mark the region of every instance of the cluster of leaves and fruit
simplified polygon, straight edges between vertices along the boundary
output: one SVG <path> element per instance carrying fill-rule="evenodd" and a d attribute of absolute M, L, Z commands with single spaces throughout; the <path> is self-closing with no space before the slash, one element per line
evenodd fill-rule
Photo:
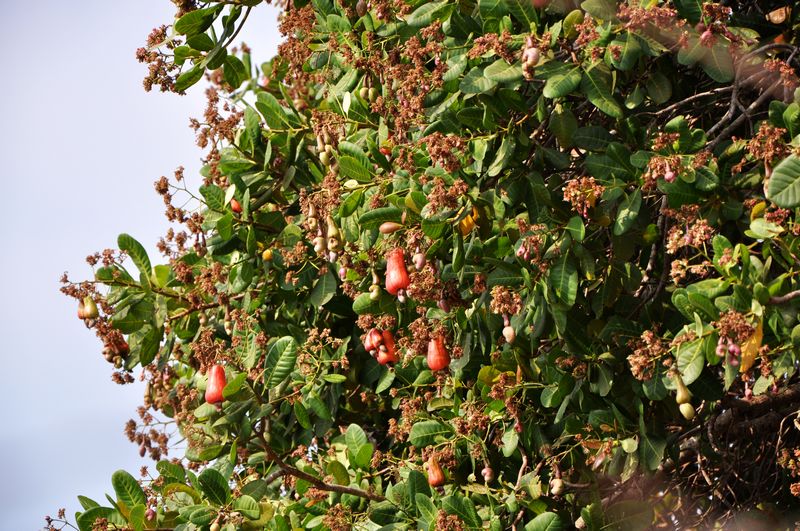
<path fill-rule="evenodd" d="M 157 29 L 137 56 L 151 66 L 146 84 L 182 93 L 208 73 L 209 107 L 194 127 L 208 153 L 199 195 L 166 178 L 156 183 L 170 218 L 187 226 L 160 243 L 169 263 L 153 267 L 141 243 L 120 235 L 119 249 L 89 258 L 96 267 L 93 281 L 65 284 L 64 291 L 82 301 L 79 316 L 100 335 L 121 383 L 138 370 L 147 382 L 145 406 L 127 428 L 129 437 L 159 461 L 157 479 L 116 473 L 110 507 L 81 497 L 80 529 L 527 529 L 626 529 L 699 525 L 751 510 L 766 519 L 800 506 L 795 415 L 800 402 L 797 368 L 800 349 L 800 117 L 796 10 L 785 2 L 554 0 L 289 0 L 282 13 L 280 55 L 256 68 L 247 48 L 228 49 L 259 0 L 182 2 L 174 25 Z M 171 204 L 175 196 L 197 201 L 194 212 Z"/>

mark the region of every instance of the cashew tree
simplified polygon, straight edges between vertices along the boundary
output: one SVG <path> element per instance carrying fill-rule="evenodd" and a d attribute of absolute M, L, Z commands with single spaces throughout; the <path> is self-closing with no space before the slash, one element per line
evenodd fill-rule
<path fill-rule="evenodd" d="M 116 382 L 147 381 L 143 405 L 125 427 L 126 435 L 158 464 L 139 475 L 115 471 L 107 501 L 80 497 L 82 512 L 47 519 L 49 528 L 160 530 L 343 529 L 519 530 L 688 528 L 737 521 L 747 529 L 793 527 L 800 497 L 800 322 L 800 91 L 797 4 L 785 1 L 613 0 L 284 0 L 279 25 L 283 40 L 276 58 L 258 65 L 237 35 L 261 0 L 175 1 L 176 18 L 152 32 L 136 57 L 148 67 L 145 87 L 182 94 L 203 79 L 209 104 L 191 123 L 205 158 L 199 190 L 186 185 L 182 169 L 155 182 L 173 226 L 159 243 L 158 264 L 131 235 L 120 235 L 116 247 L 88 257 L 93 277 L 82 282 L 63 278 L 63 293 L 78 300 L 78 317 L 97 333 Z"/>

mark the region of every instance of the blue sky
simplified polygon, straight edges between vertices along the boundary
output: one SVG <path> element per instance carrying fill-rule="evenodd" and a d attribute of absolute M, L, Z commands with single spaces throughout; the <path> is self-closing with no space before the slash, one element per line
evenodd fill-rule
<path fill-rule="evenodd" d="M 123 425 L 141 402 L 143 385 L 118 386 L 110 381 L 110 366 L 102 359 L 100 342 L 77 320 L 75 303 L 60 294 L 58 279 L 65 270 L 76 280 L 92 274 L 84 258 L 94 251 L 114 246 L 118 233 L 127 232 L 139 239 L 157 262 L 155 243 L 168 227 L 160 197 L 154 192 L 152 182 L 183 164 L 189 177 L 196 175 L 201 154 L 188 127 L 189 116 L 201 116 L 204 106 L 202 87 L 196 86 L 187 97 L 144 92 L 140 83 L 146 68 L 135 61 L 134 50 L 141 45 L 152 27 L 172 20 L 173 6 L 168 0 L 127 2 L 81 1 L 3 1 L 3 30 L 0 34 L 5 69 L 0 106 L 0 179 L 5 191 L 0 223 L 0 274 L 4 281 L 3 301 L 0 305 L 0 355 L 4 403 L 4 423 L 0 435 L 0 452 L 6 464 L 0 488 L 1 529 L 13 530 L 42 529 L 45 515 L 65 506 L 71 515 L 78 509 L 78 493 L 98 499 L 111 490 L 110 475 L 120 467 L 137 474 L 141 464 L 154 464 L 138 458 L 137 448 L 123 436 Z M 265 5 L 255 10 L 240 38 L 250 45 L 258 62 L 273 56 L 278 44 L 276 10 Z"/>

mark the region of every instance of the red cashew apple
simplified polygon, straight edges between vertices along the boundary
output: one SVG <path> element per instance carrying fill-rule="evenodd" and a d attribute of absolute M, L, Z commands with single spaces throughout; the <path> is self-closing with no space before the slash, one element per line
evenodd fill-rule
<path fill-rule="evenodd" d="M 399 292 L 408 288 L 410 281 L 404 260 L 404 254 L 402 249 L 396 248 L 388 253 L 387 257 L 386 278 L 386 290 L 393 295 L 398 295 Z"/>
<path fill-rule="evenodd" d="M 364 346 L 367 351 L 370 352 L 377 350 L 383 341 L 383 337 L 381 333 L 378 329 L 372 328 L 367 334 L 364 340 Z"/>
<path fill-rule="evenodd" d="M 242 207 L 240 203 L 237 199 L 233 198 L 230 202 L 231 210 L 236 213 L 241 213 L 242 211 Z"/>
<path fill-rule="evenodd" d="M 396 352 L 395 340 L 391 331 L 382 331 L 382 338 L 383 342 L 378 349 L 377 360 L 380 364 L 385 365 L 389 363 L 395 363 L 399 361 L 399 358 Z"/>
<path fill-rule="evenodd" d="M 208 377 L 208 381 L 205 393 L 205 399 L 207 403 L 212 404 L 223 402 L 223 390 L 226 384 L 224 367 L 218 364 L 211 367 Z"/>
<path fill-rule="evenodd" d="M 427 363 L 430 369 L 434 371 L 445 369 L 450 363 L 450 355 L 447 353 L 443 336 L 438 336 L 429 340 L 427 355 Z"/>
<path fill-rule="evenodd" d="M 428 462 L 428 482 L 430 486 L 434 487 L 438 487 L 442 486 L 445 482 L 445 477 L 443 472 L 436 458 L 432 456 Z"/>

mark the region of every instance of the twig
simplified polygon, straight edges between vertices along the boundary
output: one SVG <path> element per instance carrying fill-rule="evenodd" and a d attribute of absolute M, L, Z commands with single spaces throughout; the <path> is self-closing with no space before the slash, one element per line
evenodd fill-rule
<path fill-rule="evenodd" d="M 714 96 L 734 90 L 734 86 L 727 86 L 692 95 L 680 101 L 657 111 L 645 111 L 639 114 L 659 116 L 663 114 L 666 114 L 688 103 L 705 97 Z"/>
<path fill-rule="evenodd" d="M 374 501 L 386 501 L 385 497 L 371 492 L 356 488 L 332 484 L 327 484 L 322 480 L 295 467 L 285 462 L 269 444 L 261 431 L 255 431 L 256 434 L 264 448 L 267 458 L 275 463 L 284 473 L 306 481 L 321 490 L 349 494 Z"/>
<path fill-rule="evenodd" d="M 518 475 L 517 481 L 515 486 L 515 490 L 518 490 L 520 488 L 522 479 L 528 466 L 528 457 L 525 452 L 521 452 L 522 454 L 522 462 L 519 470 Z"/>
<path fill-rule="evenodd" d="M 771 304 L 782 304 L 790 301 L 800 296 L 800 290 L 796 290 L 791 292 L 790 292 L 780 296 L 774 296 L 770 297 L 769 302 Z"/>
<path fill-rule="evenodd" d="M 658 245 L 666 240 L 665 228 L 666 224 L 666 215 L 665 211 L 668 206 L 668 198 L 664 194 L 659 207 L 659 216 L 657 222 L 657 226 L 660 237 L 651 246 L 650 256 L 639 287 L 634 294 L 635 299 L 642 296 L 654 270 L 656 261 L 658 254 Z M 647 302 L 655 296 L 648 295 L 643 297 L 641 301 L 630 315 L 636 315 Z M 658 286 L 660 289 L 663 279 L 665 278 L 662 271 L 662 276 Z M 658 287 L 654 292 L 655 295 L 659 291 Z M 665 257 L 665 269 L 666 267 L 666 255 Z"/>
<path fill-rule="evenodd" d="M 722 139 L 727 138 L 747 117 L 748 119 L 750 113 L 761 105 L 772 95 L 772 91 L 766 90 L 740 115 L 727 127 L 709 143 L 709 149 L 713 150 L 713 149 Z"/>
<path fill-rule="evenodd" d="M 515 491 L 519 490 L 523 478 L 528 467 L 528 458 L 527 453 L 520 448 L 521 453 L 522 457 L 522 462 L 518 473 L 518 477 L 515 486 Z M 523 507 L 517 514 L 511 526 L 512 531 L 516 531 L 519 523 L 524 515 L 525 510 Z"/>

